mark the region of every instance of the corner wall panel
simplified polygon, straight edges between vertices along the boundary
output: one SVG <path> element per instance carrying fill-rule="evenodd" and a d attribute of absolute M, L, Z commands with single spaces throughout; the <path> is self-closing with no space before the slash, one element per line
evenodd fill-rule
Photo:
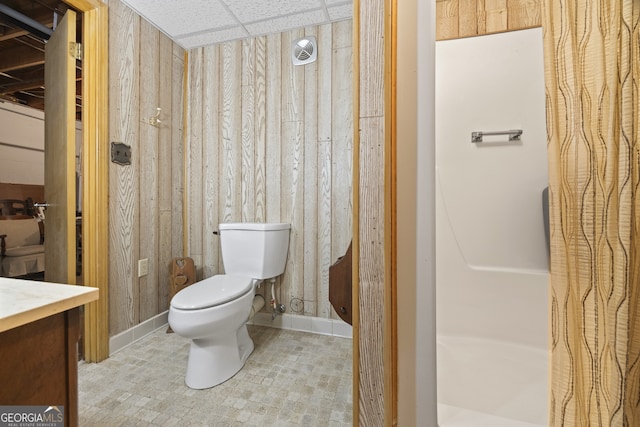
<path fill-rule="evenodd" d="M 109 283 L 114 285 L 110 287 L 109 299 L 110 311 L 110 333 L 113 334 L 131 327 L 139 322 L 139 296 L 137 290 L 137 275 L 134 267 L 138 254 L 138 232 L 139 224 L 138 187 L 132 183 L 138 183 L 139 177 L 138 162 L 140 157 L 139 134 L 139 79 L 140 75 L 139 62 L 140 18 L 132 11 L 115 0 L 109 7 L 110 22 L 109 43 L 109 89 L 110 93 L 109 102 L 110 121 L 109 126 L 109 137 L 111 142 L 121 142 L 132 147 L 132 164 L 125 166 L 111 163 L 109 168 L 110 206 L 109 218 L 110 262 Z"/>
<path fill-rule="evenodd" d="M 171 258 L 182 255 L 182 201 L 184 182 L 182 139 L 184 51 L 118 0 L 110 0 L 109 6 L 109 140 L 115 142 L 122 142 L 132 147 L 131 165 L 109 164 L 109 301 L 110 319 L 109 332 L 111 336 L 128 329 L 166 310 L 169 302 L 168 268 Z M 138 261 L 147 258 L 150 272 L 145 276 L 138 278 Z M 149 124 L 148 119 L 156 114 L 156 107 L 161 107 L 160 124 L 156 127 Z"/>

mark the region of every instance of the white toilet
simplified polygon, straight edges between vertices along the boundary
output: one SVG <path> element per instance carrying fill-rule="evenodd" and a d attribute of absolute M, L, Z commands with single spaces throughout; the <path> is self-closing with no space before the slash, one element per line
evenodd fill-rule
<path fill-rule="evenodd" d="M 215 386 L 229 379 L 241 369 L 254 347 L 246 327 L 257 285 L 263 280 L 275 277 L 284 272 L 288 249 L 290 224 L 284 223 L 228 223 L 218 225 L 225 274 L 211 277 L 196 283 L 178 292 L 171 300 L 168 321 L 174 332 L 183 337 L 192 339 L 185 380 L 187 386 L 194 389 L 202 389 Z"/>

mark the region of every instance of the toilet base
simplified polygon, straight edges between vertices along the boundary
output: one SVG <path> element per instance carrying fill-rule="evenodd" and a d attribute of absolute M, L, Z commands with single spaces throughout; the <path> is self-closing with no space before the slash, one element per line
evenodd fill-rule
<path fill-rule="evenodd" d="M 212 387 L 222 383 L 234 376 L 244 365 L 254 348 L 254 344 L 248 334 L 245 323 L 234 333 L 222 337 L 217 335 L 214 339 L 201 338 L 192 340 L 188 361 L 185 382 L 188 387 L 194 389 L 203 389 Z"/>

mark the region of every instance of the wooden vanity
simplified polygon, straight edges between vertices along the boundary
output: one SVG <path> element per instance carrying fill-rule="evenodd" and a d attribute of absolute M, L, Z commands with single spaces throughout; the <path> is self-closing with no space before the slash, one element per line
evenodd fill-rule
<path fill-rule="evenodd" d="M 98 299 L 98 288 L 4 278 L 0 278 L 0 352 L 2 359 L 0 366 L 0 405 L 31 405 L 64 406 L 65 426 L 78 426 L 78 402 L 77 379 L 78 352 L 77 345 L 80 335 L 79 312 L 80 306 Z"/>

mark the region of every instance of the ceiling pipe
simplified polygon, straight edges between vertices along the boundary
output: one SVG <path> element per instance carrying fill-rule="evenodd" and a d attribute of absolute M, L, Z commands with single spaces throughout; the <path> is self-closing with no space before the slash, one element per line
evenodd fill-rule
<path fill-rule="evenodd" d="M 23 14 L 12 9 L 4 4 L 0 4 L 0 14 L 5 16 L 13 23 L 23 29 L 44 40 L 48 40 L 54 32 L 49 28 L 30 18 Z"/>

